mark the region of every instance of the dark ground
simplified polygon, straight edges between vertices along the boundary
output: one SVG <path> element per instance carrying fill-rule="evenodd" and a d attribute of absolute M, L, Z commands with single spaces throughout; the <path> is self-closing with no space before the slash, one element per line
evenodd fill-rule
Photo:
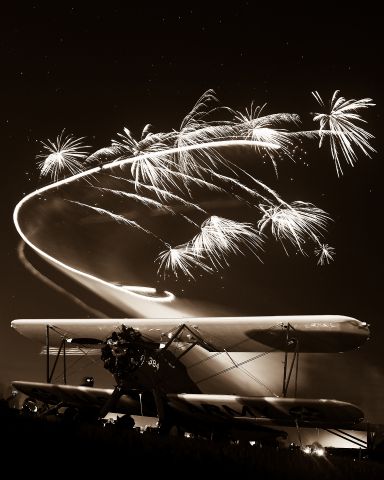
<path fill-rule="evenodd" d="M 164 476 L 168 478 L 188 478 L 200 475 L 224 475 L 225 479 L 239 475 L 243 478 L 273 479 L 278 478 L 297 480 L 310 478 L 314 480 L 343 479 L 382 479 L 384 475 L 384 465 L 377 460 L 345 458 L 328 454 L 322 458 L 305 455 L 299 451 L 281 450 L 270 447 L 259 447 L 247 445 L 236 445 L 199 439 L 191 439 L 168 436 L 162 437 L 152 432 L 141 433 L 115 426 L 109 428 L 85 423 L 76 423 L 52 418 L 37 418 L 25 416 L 2 405 L 0 411 L 0 420 L 2 436 L 2 458 L 7 460 L 16 474 L 27 474 L 36 469 L 40 472 L 63 472 L 76 475 L 105 474 L 110 478 L 117 475 L 154 476 Z"/>

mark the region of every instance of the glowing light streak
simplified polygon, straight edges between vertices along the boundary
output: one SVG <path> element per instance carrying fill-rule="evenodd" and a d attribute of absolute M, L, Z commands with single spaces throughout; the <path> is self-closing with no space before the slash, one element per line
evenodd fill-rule
<path fill-rule="evenodd" d="M 258 231 L 250 223 L 239 222 L 216 216 L 210 216 L 201 226 L 201 231 L 191 240 L 191 247 L 197 256 L 206 255 L 215 267 L 219 266 L 222 267 L 224 263 L 228 264 L 228 258 L 229 254 L 243 253 L 242 248 L 246 248 L 256 255 L 258 250 L 262 250 L 262 240 Z"/>
<path fill-rule="evenodd" d="M 19 215 L 21 207 L 34 198 L 41 196 L 45 193 L 63 186 L 77 181 L 86 180 L 86 177 L 94 175 L 102 170 L 106 171 L 132 164 L 133 159 L 127 158 L 115 160 L 103 165 L 102 167 L 98 166 L 77 173 L 73 176 L 56 181 L 49 185 L 44 186 L 28 194 L 16 205 L 13 215 L 15 227 L 22 239 L 39 255 L 60 268 L 79 276 L 95 281 L 114 290 L 121 290 L 121 287 L 117 286 L 111 282 L 108 282 L 62 262 L 44 251 L 34 244 L 24 233 L 19 222 Z M 212 142 L 208 144 L 195 144 L 184 147 L 185 149 L 194 150 L 201 148 L 212 147 L 246 146 L 254 146 L 255 142 L 248 140 L 227 140 L 223 141 Z M 153 298 L 147 297 L 148 301 L 161 302 L 168 302 L 174 299 L 174 295 L 169 292 L 169 297 Z M 207 186 L 218 191 L 226 191 L 212 184 L 198 179 L 194 179 L 197 185 Z M 140 155 L 139 159 L 148 157 L 155 158 L 163 155 L 163 152 L 153 152 Z M 166 154 L 174 154 L 178 152 L 178 148 L 168 149 Z M 184 175 L 178 172 L 173 173 L 180 178 L 186 178 Z M 130 290 L 129 294 L 141 297 L 140 294 Z M 125 286 L 123 290 L 128 291 L 129 286 Z M 138 160 L 137 156 L 134 160 Z M 132 286 L 133 289 L 137 287 Z"/>
<path fill-rule="evenodd" d="M 72 135 L 64 136 L 64 129 L 54 141 L 48 139 L 47 142 L 41 142 L 48 155 L 45 153 L 40 154 L 35 158 L 41 158 L 45 159 L 37 163 L 42 177 L 49 175 L 56 182 L 61 174 L 67 170 L 72 176 L 83 170 L 83 163 L 78 160 L 83 159 L 88 155 L 84 148 L 90 148 L 83 144 L 84 137 L 76 138 Z"/>
<path fill-rule="evenodd" d="M 315 249 L 315 254 L 318 258 L 318 260 L 317 264 L 321 266 L 331 263 L 333 261 L 336 254 L 335 248 L 332 247 L 327 244 L 320 244 L 319 248 Z"/>
<path fill-rule="evenodd" d="M 212 269 L 200 260 L 200 256 L 188 246 L 184 245 L 171 248 L 173 247 L 168 246 L 167 250 L 161 252 L 155 261 L 159 263 L 158 274 L 162 275 L 164 278 L 172 272 L 177 278 L 180 273 L 195 280 L 193 269 L 201 269 L 208 272 L 212 272 Z"/>
<path fill-rule="evenodd" d="M 144 228 L 136 222 L 128 219 L 120 215 L 114 213 L 110 211 L 99 207 L 93 206 L 77 201 L 67 200 L 68 202 L 87 208 L 96 212 L 101 215 L 107 216 L 118 223 L 137 229 L 151 236 L 163 244 L 166 244 L 162 239 L 149 230 Z"/>
<path fill-rule="evenodd" d="M 149 185 L 138 182 L 122 177 L 110 175 L 110 177 L 120 181 L 123 181 L 131 184 L 135 186 L 136 190 L 144 189 L 154 193 L 159 197 L 157 198 L 163 199 L 167 201 L 175 201 L 180 203 L 184 206 L 195 209 L 199 210 L 201 212 L 206 214 L 207 212 L 197 204 L 190 202 L 186 200 L 182 197 L 166 190 L 152 185 Z"/>
<path fill-rule="evenodd" d="M 264 214 L 261 220 L 259 220 L 258 225 L 261 233 L 270 225 L 272 234 L 276 239 L 282 241 L 287 240 L 298 247 L 302 253 L 302 246 L 306 241 L 308 237 L 317 240 L 326 229 L 327 223 L 332 218 L 324 211 L 307 202 L 296 201 L 291 204 L 287 204 L 274 207 L 259 205 Z"/>
<path fill-rule="evenodd" d="M 272 114 L 260 116 L 266 105 L 256 107 L 252 104 L 250 108 L 245 110 L 245 113 L 239 111 L 231 110 L 234 115 L 234 125 L 239 129 L 239 134 L 247 138 L 251 138 L 252 140 L 275 144 L 279 145 L 280 151 L 290 157 L 293 144 L 291 132 L 285 129 L 279 128 L 280 124 L 291 124 L 298 125 L 300 122 L 300 118 L 297 114 L 285 113 Z M 265 150 L 274 163 L 274 149 L 270 150 L 267 146 Z"/>
<path fill-rule="evenodd" d="M 119 138 L 116 140 L 112 140 L 112 146 L 123 152 L 132 154 L 132 155 L 136 156 L 143 152 L 159 151 L 163 151 L 169 146 L 163 141 L 174 135 L 167 133 L 160 133 L 154 134 L 150 132 L 151 125 L 147 124 L 142 131 L 141 140 L 137 141 L 133 136 L 131 132 L 128 128 L 124 128 L 124 133 L 117 133 Z"/>
<path fill-rule="evenodd" d="M 185 117 L 181 123 L 180 130 L 176 134 L 176 138 L 175 145 L 179 148 L 178 159 L 178 164 L 181 172 L 188 174 L 195 174 L 196 159 L 185 147 L 192 143 L 196 143 L 196 139 L 189 138 L 194 135 L 197 131 L 201 132 L 209 123 L 202 119 L 214 110 L 207 110 L 210 103 L 217 102 L 214 91 L 210 89 L 203 93 L 189 113 Z M 204 141 L 209 141 L 212 139 L 205 137 L 203 141 L 199 141 L 198 143 L 204 143 Z"/>
<path fill-rule="evenodd" d="M 87 162 L 98 160 L 100 167 L 80 172 L 84 165 L 78 160 L 85 157 L 81 138 L 58 136 L 56 142 L 49 141 L 43 145 L 49 154 L 39 165 L 42 175 L 51 175 L 56 183 L 41 189 L 26 197 L 20 204 L 31 196 L 73 181 L 82 179 L 94 173 L 120 166 L 130 165 L 134 180 L 123 179 L 134 184 L 136 194 L 115 189 L 98 188 L 121 197 L 126 197 L 146 205 L 174 213 L 173 209 L 163 202 L 179 202 L 185 207 L 197 209 L 207 214 L 200 206 L 174 193 L 169 189 L 186 190 L 191 197 L 190 185 L 195 185 L 215 191 L 229 193 L 238 199 L 247 201 L 233 189 L 237 189 L 253 197 L 261 198 L 266 205 L 256 205 L 264 214 L 258 225 L 261 233 L 269 224 L 274 237 L 282 242 L 287 240 L 298 246 L 303 254 L 302 246 L 309 238 L 319 243 L 329 217 L 327 213 L 307 202 L 294 202 L 290 205 L 283 201 L 274 190 L 238 166 L 224 159 L 218 149 L 224 147 L 247 145 L 270 157 L 276 169 L 275 154 L 290 156 L 293 141 L 303 136 L 310 138 L 320 135 L 320 146 L 327 135 L 330 139 L 332 155 L 336 164 L 337 173 L 341 175 L 340 154 L 352 165 L 356 160 L 356 146 L 367 155 L 375 150 L 368 143 L 373 136 L 357 125 L 355 121 L 364 121 L 355 111 L 373 105 L 371 99 L 345 100 L 337 90 L 331 99 L 331 114 L 315 114 L 314 121 L 320 121 L 320 130 L 303 132 L 289 131 L 280 127 L 289 124 L 298 125 L 299 115 L 283 113 L 261 116 L 263 107 L 250 108 L 243 113 L 224 107 L 209 108 L 217 100 L 212 90 L 208 90 L 200 98 L 181 124 L 180 130 L 166 133 L 151 133 L 150 123 L 144 127 L 140 140 L 136 140 L 126 127 L 111 146 L 96 152 L 88 158 Z M 200 233 L 184 246 L 170 247 L 158 257 L 163 270 L 167 264 L 171 271 L 179 271 L 188 276 L 191 272 L 192 265 L 209 268 L 200 259 L 201 255 L 207 256 L 215 266 L 225 264 L 229 253 L 244 253 L 243 248 L 256 252 L 261 248 L 261 237 L 252 225 L 212 216 L 200 226 Z M 72 201 L 80 206 L 87 207 L 120 223 L 141 230 L 167 245 L 163 240 L 137 223 L 102 208 Z M 232 164 L 234 175 L 238 171 L 250 178 L 259 188 L 255 190 L 237 179 L 217 172 L 213 168 L 219 163 L 228 168 Z M 232 121 L 207 121 L 208 114 L 221 109 L 235 114 Z M 332 259 L 333 249 L 329 247 L 315 252 L 319 257 L 319 264 L 328 263 Z M 205 179 L 203 175 L 210 175 L 211 179 L 231 185 L 231 191 Z M 157 195 L 158 200 L 139 194 L 141 188 Z M 59 176 L 66 169 L 73 175 L 69 178 L 57 181 Z M 314 92 L 314 96 L 321 106 L 325 106 L 319 94 Z M 198 227 L 191 219 L 180 213 L 188 221 Z"/>
<path fill-rule="evenodd" d="M 320 136 L 319 148 L 321 147 L 326 136 L 330 138 L 331 153 L 335 163 L 337 174 L 340 177 L 343 173 L 341 163 L 341 157 L 352 167 L 357 162 L 357 156 L 354 148 L 360 149 L 364 154 L 370 158 L 370 154 L 376 150 L 371 146 L 369 142 L 373 137 L 370 133 L 357 125 L 356 122 L 366 122 L 356 111 L 370 107 L 375 105 L 370 98 L 365 98 L 358 100 L 353 99 L 347 100 L 340 95 L 340 91 L 336 89 L 330 102 L 330 113 L 315 113 L 313 120 L 319 122 L 320 126 L 319 132 Z M 324 103 L 319 93 L 315 90 L 312 94 L 321 107 L 325 107 Z"/>
<path fill-rule="evenodd" d="M 101 191 L 110 193 L 117 196 L 122 197 L 128 198 L 138 202 L 148 207 L 154 207 L 158 209 L 167 211 L 172 214 L 175 214 L 174 210 L 168 206 L 160 202 L 147 197 L 132 193 L 120 190 L 113 189 L 101 187 L 94 187 Z"/>
<path fill-rule="evenodd" d="M 100 278 L 73 267 L 65 263 L 50 255 L 35 245 L 24 233 L 19 222 L 19 216 L 20 210 L 25 203 L 43 192 L 53 188 L 59 183 L 63 184 L 73 181 L 73 177 L 70 177 L 54 184 L 43 187 L 29 194 L 20 201 L 16 206 L 13 215 L 14 224 L 17 231 L 26 244 L 30 246 L 35 252 L 50 263 L 77 276 L 83 277 L 91 280 L 118 292 L 124 289 L 128 296 L 143 298 L 140 292 L 140 288 L 146 288 L 139 286 L 128 286 L 120 287 L 111 282 L 106 281 Z M 175 298 L 171 292 L 166 292 L 167 296 L 155 297 L 151 298 L 146 296 L 146 300 L 157 303 L 164 303 L 173 301 Z M 92 173 L 98 170 L 98 168 L 87 171 Z M 77 175 L 81 177 L 85 172 L 83 172 Z"/>
<path fill-rule="evenodd" d="M 248 187 L 241 182 L 234 178 L 226 175 L 220 174 L 216 172 L 205 168 L 201 168 L 205 173 L 209 174 L 213 177 L 224 182 L 224 183 L 228 183 L 235 187 L 239 188 L 239 189 L 253 197 L 257 197 L 262 199 L 267 202 L 272 203 L 270 200 L 255 190 Z M 260 186 L 264 188 L 269 192 L 274 192 L 260 181 L 256 180 L 255 178 L 248 174 L 249 177 L 253 180 Z M 238 199 L 244 199 L 240 196 L 233 193 Z M 281 199 L 276 195 L 279 200 Z M 281 200 L 282 204 L 284 202 Z"/>

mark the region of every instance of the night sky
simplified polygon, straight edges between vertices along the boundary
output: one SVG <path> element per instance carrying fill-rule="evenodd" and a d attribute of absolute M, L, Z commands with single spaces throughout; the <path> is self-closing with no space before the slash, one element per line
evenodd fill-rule
<path fill-rule="evenodd" d="M 277 188 L 289 201 L 300 199 L 310 201 L 330 212 L 335 221 L 330 230 L 330 243 L 337 247 L 337 260 L 327 269 L 314 268 L 313 260 L 271 254 L 264 266 L 241 277 L 242 264 L 233 269 L 234 279 L 243 279 L 248 288 L 234 290 L 236 300 L 231 306 L 246 314 L 336 313 L 353 316 L 372 325 L 372 340 L 357 353 L 363 365 L 350 389 L 363 389 L 373 403 L 383 394 L 384 366 L 381 344 L 384 333 L 382 321 L 382 151 L 383 61 L 382 26 L 377 12 L 349 11 L 348 17 L 335 11 L 323 18 L 262 11 L 252 6 L 252 2 L 237 2 L 232 8 L 221 6 L 216 8 L 151 6 L 114 8 L 110 2 L 103 7 L 94 5 L 42 7 L 38 2 L 25 7 L 9 8 L 2 12 L 0 133 L 2 144 L 2 217 L 1 252 L 3 269 L 0 336 L 0 383 L 6 384 L 13 379 L 43 379 L 43 359 L 37 356 L 37 348 L 11 331 L 9 325 L 13 318 L 86 317 L 87 313 L 37 280 L 18 261 L 16 251 L 19 239 L 12 222 L 12 210 L 24 194 L 44 183 L 38 178 L 35 157 L 40 151 L 39 141 L 55 137 L 63 128 L 78 136 L 85 136 L 94 149 L 108 145 L 112 137 L 125 126 L 138 133 L 148 121 L 162 132 L 177 127 L 181 119 L 205 90 L 212 87 L 223 104 L 239 109 L 249 105 L 253 99 L 257 105 L 267 103 L 269 112 L 292 112 L 302 114 L 307 126 L 312 126 L 309 113 L 318 110 L 310 92 L 317 89 L 326 99 L 338 88 L 346 98 L 372 97 L 377 106 L 365 114 L 369 130 L 375 135 L 374 146 L 378 152 L 370 159 L 361 157 L 355 168 L 346 168 L 344 177 L 338 180 L 330 154 L 315 152 L 307 158 L 311 166 L 305 170 L 299 166 L 283 167 Z M 222 278 L 222 286 L 226 293 L 231 286 L 229 278 Z M 191 292 L 191 297 L 207 296 L 206 292 Z M 216 292 L 218 301 L 227 301 L 226 296 Z M 373 376 L 360 378 L 374 370 Z M 327 382 L 323 372 L 321 381 Z"/>

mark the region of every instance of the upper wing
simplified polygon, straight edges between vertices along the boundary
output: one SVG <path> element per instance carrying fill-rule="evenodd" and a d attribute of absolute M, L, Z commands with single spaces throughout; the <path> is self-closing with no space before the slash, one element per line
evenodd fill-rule
<path fill-rule="evenodd" d="M 321 353 L 340 352 L 357 348 L 369 338 L 369 330 L 367 324 L 350 317 L 331 315 L 305 315 L 299 316 L 232 317 L 202 317 L 178 319 L 37 319 L 14 320 L 11 326 L 23 335 L 41 343 L 46 343 L 47 327 L 50 326 L 50 345 L 55 346 L 59 345 L 63 337 L 70 339 L 73 343 L 94 344 L 100 343 L 123 325 L 137 329 L 146 339 L 155 343 L 165 343 L 184 325 L 189 328 L 180 329 L 177 338 L 180 342 L 193 343 L 198 339 L 203 340 L 211 351 L 264 352 L 275 350 L 296 350 L 302 352 L 314 352 Z"/>

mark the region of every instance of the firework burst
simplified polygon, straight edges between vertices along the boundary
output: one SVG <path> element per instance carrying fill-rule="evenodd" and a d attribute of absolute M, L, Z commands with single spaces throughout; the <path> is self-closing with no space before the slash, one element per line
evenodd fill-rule
<path fill-rule="evenodd" d="M 213 90 L 209 89 L 198 100 L 190 112 L 185 117 L 181 123 L 179 131 L 176 132 L 175 145 L 179 150 L 178 159 L 177 157 L 178 166 L 181 172 L 186 174 L 193 175 L 198 174 L 200 165 L 202 162 L 210 165 L 214 165 L 223 158 L 219 154 L 214 148 L 198 152 L 192 152 L 184 148 L 196 144 L 210 142 L 214 139 L 223 138 L 221 134 L 220 130 L 225 122 L 220 122 L 217 128 L 210 122 L 205 119 L 211 113 L 219 109 L 219 107 L 210 108 L 211 104 L 216 104 L 218 101 Z"/>
<path fill-rule="evenodd" d="M 323 266 L 332 262 L 333 261 L 336 254 L 335 249 L 327 244 L 319 244 L 319 248 L 315 249 L 314 254 L 318 257 L 318 261 L 317 264 L 321 266 Z"/>
<path fill-rule="evenodd" d="M 228 258 L 230 254 L 244 253 L 244 250 L 249 250 L 256 255 L 258 251 L 262 250 L 262 239 L 259 232 L 249 223 L 235 221 L 216 216 L 212 216 L 203 222 L 200 229 L 200 233 L 195 236 L 190 243 L 193 252 L 198 256 L 205 255 L 215 267 L 223 267 L 224 263 L 228 265 Z"/>
<path fill-rule="evenodd" d="M 118 133 L 118 140 L 112 140 L 112 148 L 118 149 L 122 153 L 119 159 L 125 159 L 133 157 L 131 165 L 131 172 L 136 182 L 148 182 L 153 185 L 163 185 L 166 181 L 161 169 L 157 168 L 168 164 L 170 159 L 166 152 L 170 145 L 165 141 L 175 135 L 167 133 L 152 134 L 150 131 L 151 125 L 147 124 L 144 128 L 142 133 L 141 140 L 137 141 L 132 135 L 129 129 L 124 128 L 124 134 Z M 154 156 L 149 154 L 157 152 L 164 152 L 164 154 Z"/>
<path fill-rule="evenodd" d="M 162 151 L 170 146 L 165 141 L 171 134 L 162 133 L 154 134 L 150 132 L 152 125 L 148 123 L 143 129 L 140 140 L 136 140 L 128 128 L 123 129 L 124 133 L 117 133 L 118 139 L 112 141 L 112 147 L 114 147 L 125 153 L 125 158 L 127 155 L 133 156 L 137 156 L 145 152 L 155 152 Z"/>
<path fill-rule="evenodd" d="M 251 107 L 245 109 L 245 113 L 235 110 L 231 110 L 234 116 L 234 125 L 238 131 L 238 136 L 242 137 L 249 138 L 256 142 L 255 149 L 263 154 L 266 153 L 272 161 L 276 170 L 276 165 L 275 160 L 276 156 L 282 157 L 284 155 L 291 157 L 294 143 L 291 132 L 281 126 L 289 126 L 293 125 L 296 127 L 300 122 L 300 117 L 296 114 L 284 113 L 265 115 L 261 114 L 266 105 L 255 107 L 252 103 Z"/>
<path fill-rule="evenodd" d="M 284 241 L 288 241 L 297 246 L 303 254 L 303 245 L 310 239 L 317 241 L 326 229 L 328 221 L 330 221 L 330 216 L 324 211 L 307 202 L 296 201 L 291 204 L 286 204 L 272 207 L 270 206 L 259 205 L 264 214 L 260 221 L 259 219 L 258 226 L 261 233 L 270 225 L 272 235 L 284 245 Z"/>
<path fill-rule="evenodd" d="M 342 175 L 342 160 L 353 166 L 357 159 L 356 152 L 360 151 L 368 156 L 375 151 L 368 142 L 374 137 L 359 125 L 363 121 L 360 111 L 374 105 L 369 98 L 347 100 L 336 91 L 330 101 L 330 113 L 316 113 L 312 119 L 319 124 L 319 130 L 299 131 L 300 117 L 293 113 L 264 114 L 265 105 L 256 108 L 253 104 L 243 112 L 218 105 L 214 90 L 207 90 L 181 122 L 179 129 L 168 132 L 152 133 L 152 126 L 148 123 L 137 140 L 127 127 L 113 139 L 110 146 L 99 150 L 84 160 L 87 164 L 97 162 L 104 170 L 129 167 L 121 176 L 108 175 L 131 186 L 132 193 L 122 188 L 95 187 L 100 191 L 138 202 L 147 207 L 161 210 L 172 215 L 177 214 L 196 228 L 198 233 L 183 245 L 172 247 L 161 238 L 137 223 L 103 208 L 73 201 L 77 205 L 94 211 L 130 228 L 134 228 L 156 239 L 164 250 L 157 256 L 158 274 L 164 277 L 171 275 L 194 278 L 196 272 L 212 272 L 229 264 L 230 256 L 250 252 L 257 256 L 263 249 L 264 234 L 268 229 L 273 237 L 281 242 L 286 252 L 286 243 L 291 243 L 305 256 L 304 246 L 308 241 L 316 243 L 315 254 L 318 258 L 318 266 L 330 263 L 336 254 L 334 248 L 320 242 L 331 218 L 325 211 L 308 202 L 298 201 L 289 204 L 272 188 L 251 172 L 242 167 L 240 154 L 235 160 L 224 157 L 224 149 L 246 146 L 254 151 L 258 160 L 269 158 L 277 172 L 277 159 L 292 158 L 297 150 L 301 152 L 302 137 L 308 140 L 320 139 L 320 148 L 328 137 L 338 176 Z M 44 159 L 38 163 L 42 177 L 50 175 L 55 182 L 67 170 L 72 176 L 83 169 L 83 159 L 87 156 L 83 139 L 64 135 L 64 130 L 55 140 L 42 143 L 46 153 L 37 156 Z M 209 213 L 196 202 L 197 193 L 195 186 L 207 191 L 220 193 L 220 197 L 233 196 L 237 205 L 246 205 L 262 215 L 255 226 L 250 223 L 231 220 Z M 200 225 L 185 215 L 189 209 L 207 219 Z M 326 108 L 318 92 L 312 93 L 322 108 Z M 229 120 L 214 120 L 216 114 L 224 112 Z M 214 208 L 209 199 L 210 208 Z"/>
<path fill-rule="evenodd" d="M 179 273 L 190 278 L 195 279 L 194 274 L 195 270 L 202 270 L 211 273 L 213 270 L 202 261 L 200 260 L 200 256 L 195 253 L 190 247 L 186 245 L 174 247 L 168 246 L 167 250 L 161 252 L 155 261 L 159 263 L 158 271 L 157 273 L 165 278 L 171 274 L 173 274 L 178 278 Z"/>
<path fill-rule="evenodd" d="M 319 146 L 321 147 L 326 136 L 330 138 L 331 153 L 334 160 L 338 176 L 343 174 L 342 170 L 341 159 L 343 157 L 349 166 L 354 166 L 357 160 L 355 149 L 360 149 L 364 154 L 370 158 L 370 153 L 375 152 L 374 148 L 370 145 L 369 141 L 374 137 L 371 134 L 356 124 L 356 122 L 367 122 L 356 112 L 375 105 L 370 98 L 365 98 L 358 100 L 353 99 L 347 100 L 340 95 L 340 91 L 336 90 L 333 95 L 330 104 L 330 113 L 316 113 L 313 120 L 319 122 L 320 126 L 319 132 L 320 138 Z M 325 107 L 323 100 L 317 91 L 311 92 L 320 106 Z"/>
<path fill-rule="evenodd" d="M 169 165 L 169 159 L 167 154 L 159 156 L 140 156 L 134 158 L 131 167 L 131 171 L 136 183 L 144 182 L 154 186 L 167 186 L 169 183 L 169 178 L 165 173 L 164 166 Z"/>
<path fill-rule="evenodd" d="M 83 164 L 80 160 L 86 158 L 88 154 L 84 149 L 89 148 L 90 147 L 83 144 L 84 137 L 77 138 L 72 135 L 64 135 L 64 129 L 57 137 L 55 141 L 49 139 L 45 142 L 41 142 L 43 149 L 47 152 L 39 154 L 36 158 L 44 158 L 38 164 L 41 176 L 49 176 L 56 182 L 63 173 L 67 171 L 72 175 L 75 175 L 83 170 Z"/>
<path fill-rule="evenodd" d="M 113 161 L 117 161 L 122 156 L 123 152 L 120 147 L 114 146 L 108 146 L 110 147 L 105 147 L 98 150 L 85 159 L 87 164 L 95 164 L 101 167 L 105 164 Z"/>

